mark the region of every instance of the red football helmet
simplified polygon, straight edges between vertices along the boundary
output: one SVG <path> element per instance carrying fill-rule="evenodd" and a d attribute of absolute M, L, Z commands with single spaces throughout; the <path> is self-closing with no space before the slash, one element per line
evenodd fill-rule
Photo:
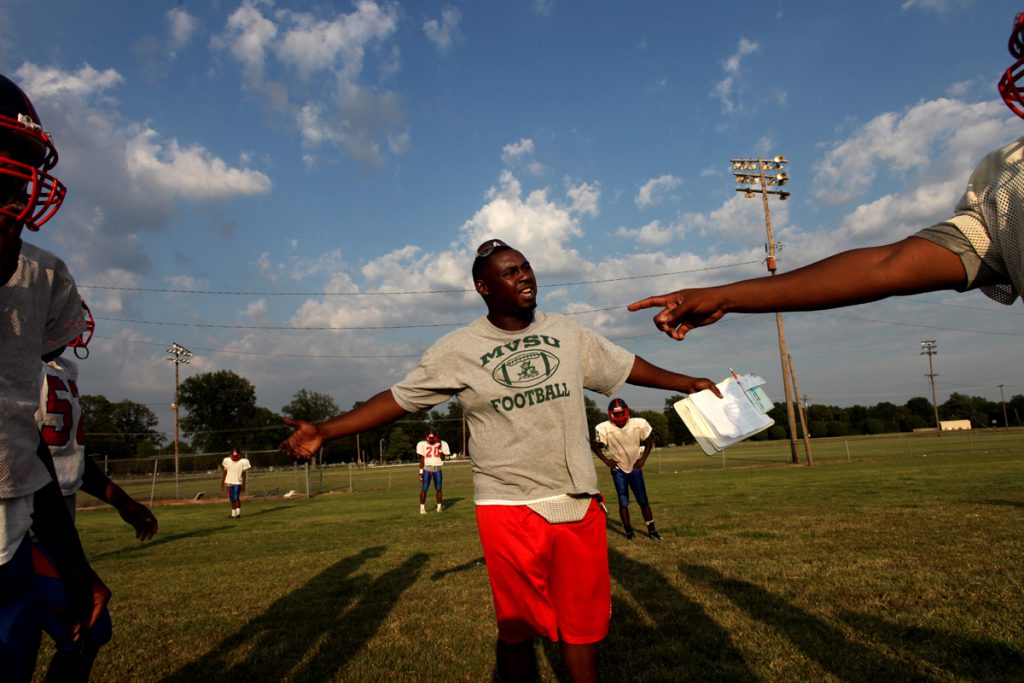
<path fill-rule="evenodd" d="M 233 448 L 230 454 L 231 460 L 236 461 L 240 460 L 242 456 L 240 452 L 237 448 Z"/>
<path fill-rule="evenodd" d="M 608 407 L 608 413 L 610 421 L 616 426 L 620 428 L 624 427 L 628 422 L 630 418 L 629 408 L 624 400 L 617 398 L 611 401 Z"/>
<path fill-rule="evenodd" d="M 433 445 L 439 443 L 440 441 L 439 435 L 436 429 L 431 428 L 427 431 L 426 440 L 429 444 Z"/>
<path fill-rule="evenodd" d="M 15 83 L 0 74 L 0 214 L 22 221 L 29 230 L 36 231 L 57 212 L 66 195 L 66 186 L 47 172 L 57 164 L 58 155 L 49 135 L 43 130 L 37 113 L 28 97 Z"/>
<path fill-rule="evenodd" d="M 1008 43 L 1009 53 L 1017 60 L 1006 70 L 998 84 L 998 88 L 1004 102 L 1017 116 L 1024 118 L 1024 96 L 1019 89 L 1021 83 L 1024 79 L 1024 13 L 1019 13 L 1015 16 L 1013 28 Z"/>
<path fill-rule="evenodd" d="M 83 360 L 89 357 L 89 351 L 87 347 L 94 333 L 95 327 L 95 323 L 91 311 L 83 300 L 82 305 L 84 313 L 86 328 L 78 337 L 66 346 L 73 348 L 76 357 Z"/>

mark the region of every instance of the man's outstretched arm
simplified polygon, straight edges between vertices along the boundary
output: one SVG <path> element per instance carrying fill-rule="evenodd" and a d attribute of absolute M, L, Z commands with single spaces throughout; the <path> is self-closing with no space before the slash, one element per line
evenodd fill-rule
<path fill-rule="evenodd" d="M 279 445 L 279 451 L 292 457 L 302 460 L 312 457 L 326 441 L 367 431 L 390 423 L 408 414 L 395 400 L 392 392 L 388 388 L 352 410 L 320 423 L 311 423 L 306 421 L 283 418 L 283 422 L 295 430 L 292 434 Z"/>
<path fill-rule="evenodd" d="M 893 296 L 960 288 L 965 285 L 965 271 L 958 255 L 939 245 L 921 238 L 910 237 L 894 244 L 846 251 L 785 274 L 751 279 L 713 287 L 686 289 L 637 301 L 627 307 L 632 311 L 659 306 L 664 308 L 654 316 L 655 325 L 674 339 L 681 340 L 691 329 L 715 323 L 729 312 L 753 313 L 826 309 L 865 303 Z"/>

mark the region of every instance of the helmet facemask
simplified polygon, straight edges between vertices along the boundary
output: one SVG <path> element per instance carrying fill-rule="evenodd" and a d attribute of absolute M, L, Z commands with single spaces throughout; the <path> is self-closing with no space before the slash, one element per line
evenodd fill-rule
<path fill-rule="evenodd" d="M 48 172 L 57 164 L 58 155 L 51 138 L 42 128 L 38 116 L 25 94 L 12 82 L 0 75 L 0 214 L 21 222 L 31 231 L 36 231 L 55 214 L 66 196 L 66 186 Z"/>
<path fill-rule="evenodd" d="M 95 328 L 95 323 L 91 311 L 83 300 L 82 307 L 84 311 L 85 325 L 85 330 L 74 340 L 66 345 L 73 348 L 75 356 L 81 360 L 88 358 L 89 354 L 88 345 L 93 336 Z"/>
<path fill-rule="evenodd" d="M 628 422 L 630 418 L 630 413 L 628 407 L 617 406 L 608 411 L 609 418 L 613 425 L 620 428 L 624 427 Z"/>
<path fill-rule="evenodd" d="M 1010 53 L 1016 60 L 1004 73 L 998 85 L 998 89 L 1004 102 L 1017 116 L 1024 118 L 1024 95 L 1019 88 L 1024 82 L 1024 13 L 1020 13 L 1015 16 L 1013 30 L 1009 39 L 1008 48 Z"/>

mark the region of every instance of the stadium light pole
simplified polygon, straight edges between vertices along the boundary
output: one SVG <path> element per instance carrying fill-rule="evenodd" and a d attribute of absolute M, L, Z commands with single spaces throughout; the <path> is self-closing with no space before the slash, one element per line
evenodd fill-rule
<path fill-rule="evenodd" d="M 937 436 L 941 438 L 941 428 L 937 404 L 935 386 L 935 378 L 937 375 L 933 370 L 932 356 L 937 353 L 936 347 L 938 343 L 934 340 L 925 340 L 920 342 L 922 350 L 920 355 L 928 355 L 929 371 L 927 375 L 930 380 L 935 423 Z"/>
<path fill-rule="evenodd" d="M 736 183 L 742 186 L 735 190 L 744 193 L 744 198 L 753 198 L 759 194 L 762 198 L 767 236 L 766 250 L 768 254 L 766 264 L 769 274 L 774 277 L 777 268 L 776 247 L 771 223 L 768 197 L 773 194 L 783 201 L 789 198 L 790 192 L 768 187 L 781 187 L 788 182 L 789 177 L 784 168 L 787 161 L 784 156 L 778 155 L 770 159 L 757 158 L 735 158 L 731 160 L 732 170 Z M 789 366 L 784 327 L 781 313 L 776 311 L 776 320 L 780 359 L 783 380 L 788 422 L 791 456 L 792 463 L 798 464 L 796 419 L 793 399 L 792 374 Z M 812 461 L 809 440 L 805 435 L 805 446 L 808 463 Z"/>
<path fill-rule="evenodd" d="M 175 379 L 174 402 L 170 405 L 174 412 L 175 425 L 174 448 L 175 479 L 176 489 L 176 499 L 180 499 L 179 466 L 179 367 L 181 363 L 188 364 L 193 356 L 192 352 L 175 342 L 173 342 L 171 347 L 167 351 L 169 355 L 168 360 L 174 363 L 175 367 Z"/>

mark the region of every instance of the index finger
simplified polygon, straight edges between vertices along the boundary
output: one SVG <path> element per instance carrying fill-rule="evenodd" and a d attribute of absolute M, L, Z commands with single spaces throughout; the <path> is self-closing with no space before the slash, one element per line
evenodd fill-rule
<path fill-rule="evenodd" d="M 667 306 L 667 301 L 668 295 L 659 295 L 657 296 L 652 296 L 632 303 L 627 306 L 627 310 L 635 312 L 636 311 L 658 306 Z"/>

